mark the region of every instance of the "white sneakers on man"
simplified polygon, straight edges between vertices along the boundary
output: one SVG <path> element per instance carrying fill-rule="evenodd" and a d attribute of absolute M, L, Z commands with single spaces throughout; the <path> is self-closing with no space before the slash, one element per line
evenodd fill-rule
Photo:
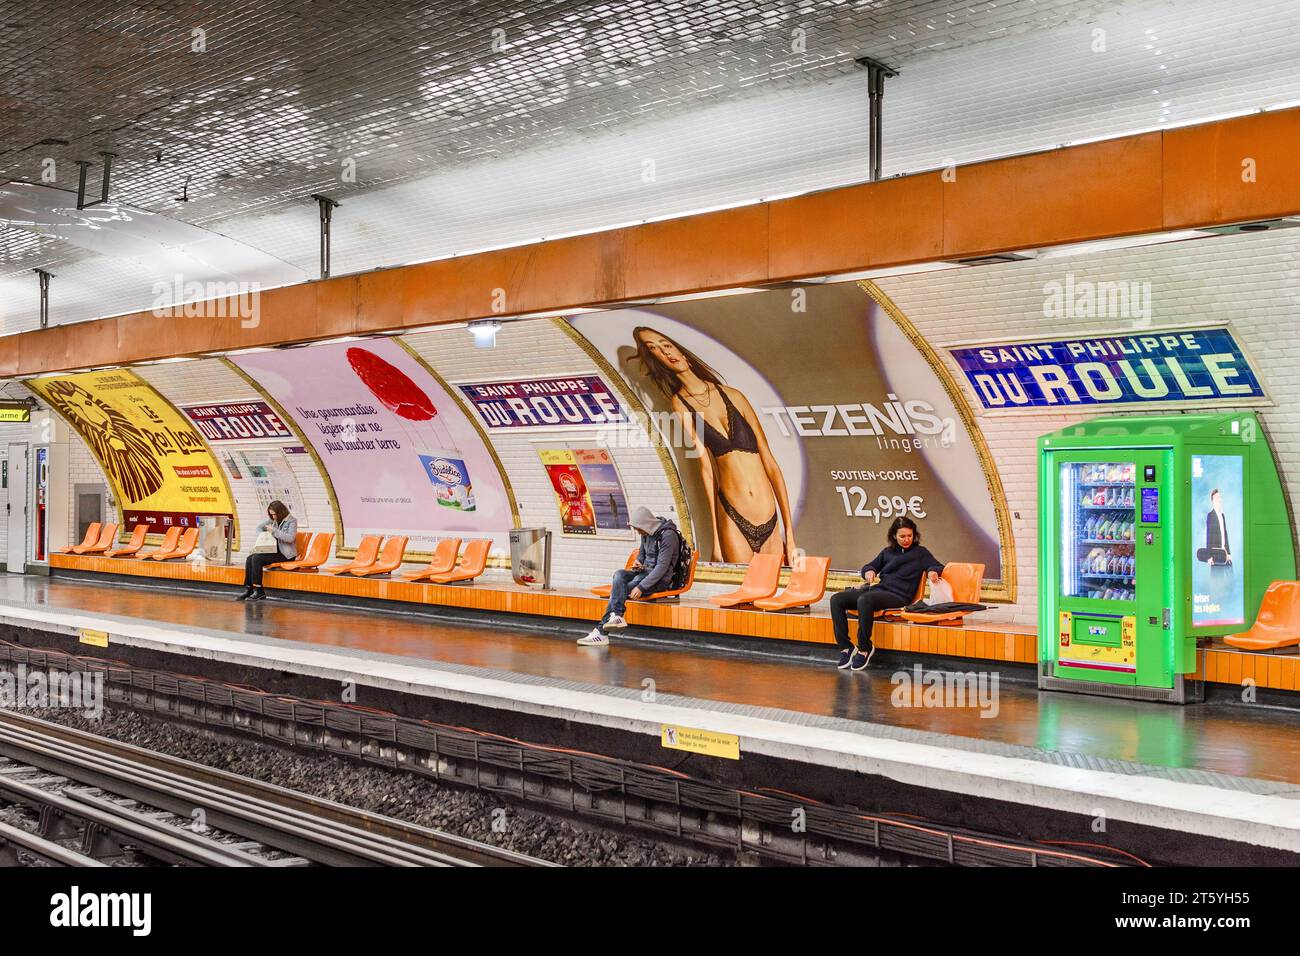
<path fill-rule="evenodd" d="M 588 646 L 608 646 L 610 642 L 608 637 L 597 627 L 585 636 L 577 640 L 577 645 Z"/>
<path fill-rule="evenodd" d="M 618 615 L 611 615 L 605 623 L 604 627 L 607 629 L 624 629 L 628 626 L 624 618 Z"/>

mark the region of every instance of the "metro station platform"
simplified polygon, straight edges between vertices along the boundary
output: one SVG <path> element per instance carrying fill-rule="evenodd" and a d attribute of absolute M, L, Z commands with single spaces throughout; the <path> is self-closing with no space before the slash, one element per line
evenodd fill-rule
<path fill-rule="evenodd" d="M 606 601 L 585 590 L 536 590 L 517 585 L 504 572 L 490 570 L 472 585 L 436 585 L 391 579 L 267 571 L 267 586 L 274 592 L 291 592 L 303 598 L 355 600 L 401 611 L 407 605 L 595 622 L 602 616 Z M 683 632 L 695 641 L 701 636 L 834 645 L 827 599 L 818 602 L 808 613 L 770 613 L 752 609 L 721 609 L 688 593 L 677 603 L 629 602 L 626 618 L 631 626 Z M 986 621 L 990 614 L 976 612 L 959 625 L 876 622 L 874 644 L 882 650 L 1033 667 L 1038 662 L 1037 628 L 1005 622 Z M 1240 687 L 1251 681 L 1256 688 L 1288 694 L 1300 692 L 1300 655 L 1295 647 L 1279 653 L 1251 653 L 1218 642 L 1199 648 L 1197 679 L 1210 684 Z M 51 574 L 107 575 L 118 579 L 149 578 L 229 589 L 242 583 L 243 566 L 209 564 L 197 570 L 187 562 L 167 562 L 57 554 L 50 556 Z"/>
<path fill-rule="evenodd" d="M 1281 862 L 1300 852 L 1300 714 L 1280 707 L 1219 701 L 1183 706 L 1038 692 L 1031 668 L 1014 664 L 989 669 L 999 680 L 989 706 L 920 706 L 921 698 L 895 693 L 923 658 L 886 649 L 866 674 L 837 671 L 828 650 L 787 642 L 729 644 L 713 635 L 632 628 L 607 648 L 579 648 L 572 643 L 585 627 L 579 621 L 442 608 L 373 608 L 310 603 L 295 594 L 249 605 L 177 584 L 67 579 L 10 576 L 0 583 L 0 617 L 5 641 L 111 660 L 133 660 L 184 674 L 216 674 L 265 690 L 301 690 L 306 680 L 322 698 L 355 681 L 359 705 L 408 708 L 411 712 L 459 706 L 504 716 L 498 726 L 520 739 L 548 734 L 553 742 L 589 749 L 602 731 L 641 740 L 641 753 L 655 753 L 664 724 L 737 737 L 741 759 L 777 761 L 803 768 L 792 787 L 813 787 L 818 774 L 839 774 L 839 797 L 863 808 L 897 800 L 910 791 L 926 795 L 953 814 L 1009 824 L 1018 815 L 1044 820 L 1064 839 L 1124 847 L 1126 834 L 1147 833 L 1128 847 L 1155 846 L 1179 834 L 1179 860 Z M 735 775 L 728 760 L 681 754 L 693 771 Z M 108 634 L 106 649 L 78 642 L 85 628 Z M 1100 814 L 1110 823 L 1105 835 L 1089 825 Z M 948 669 L 926 657 L 925 669 Z"/>

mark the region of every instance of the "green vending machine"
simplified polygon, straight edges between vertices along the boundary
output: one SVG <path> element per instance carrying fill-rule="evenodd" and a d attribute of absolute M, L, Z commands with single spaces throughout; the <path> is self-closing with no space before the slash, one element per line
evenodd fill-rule
<path fill-rule="evenodd" d="M 1039 438 L 1039 687 L 1182 703 L 1194 698 L 1197 639 L 1245 631 L 1253 623 L 1264 592 L 1271 580 L 1295 580 L 1295 554 L 1290 517 L 1271 451 L 1254 412 L 1099 418 Z"/>

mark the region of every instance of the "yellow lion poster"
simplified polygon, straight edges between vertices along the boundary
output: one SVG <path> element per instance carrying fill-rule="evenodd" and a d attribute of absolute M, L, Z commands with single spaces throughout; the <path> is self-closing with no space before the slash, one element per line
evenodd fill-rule
<path fill-rule="evenodd" d="M 34 379 L 26 383 L 84 439 L 108 477 L 120 501 L 124 525 L 146 523 L 156 532 L 172 526 L 193 527 L 201 515 L 232 515 L 234 510 L 230 490 L 216 461 L 202 438 L 175 408 L 142 379 L 126 369 L 116 369 Z"/>

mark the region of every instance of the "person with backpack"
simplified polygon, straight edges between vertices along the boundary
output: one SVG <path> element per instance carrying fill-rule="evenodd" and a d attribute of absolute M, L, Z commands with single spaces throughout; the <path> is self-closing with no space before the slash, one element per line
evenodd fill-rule
<path fill-rule="evenodd" d="M 681 534 L 671 520 L 656 516 L 644 506 L 633 509 L 629 523 L 640 534 L 640 543 L 634 568 L 615 571 L 606 613 L 591 632 L 577 641 L 580 646 L 606 646 L 610 643 L 607 631 L 625 628 L 627 624 L 623 617 L 627 600 L 638 600 L 660 591 L 668 590 L 675 586 L 681 557 L 688 551 Z"/>

